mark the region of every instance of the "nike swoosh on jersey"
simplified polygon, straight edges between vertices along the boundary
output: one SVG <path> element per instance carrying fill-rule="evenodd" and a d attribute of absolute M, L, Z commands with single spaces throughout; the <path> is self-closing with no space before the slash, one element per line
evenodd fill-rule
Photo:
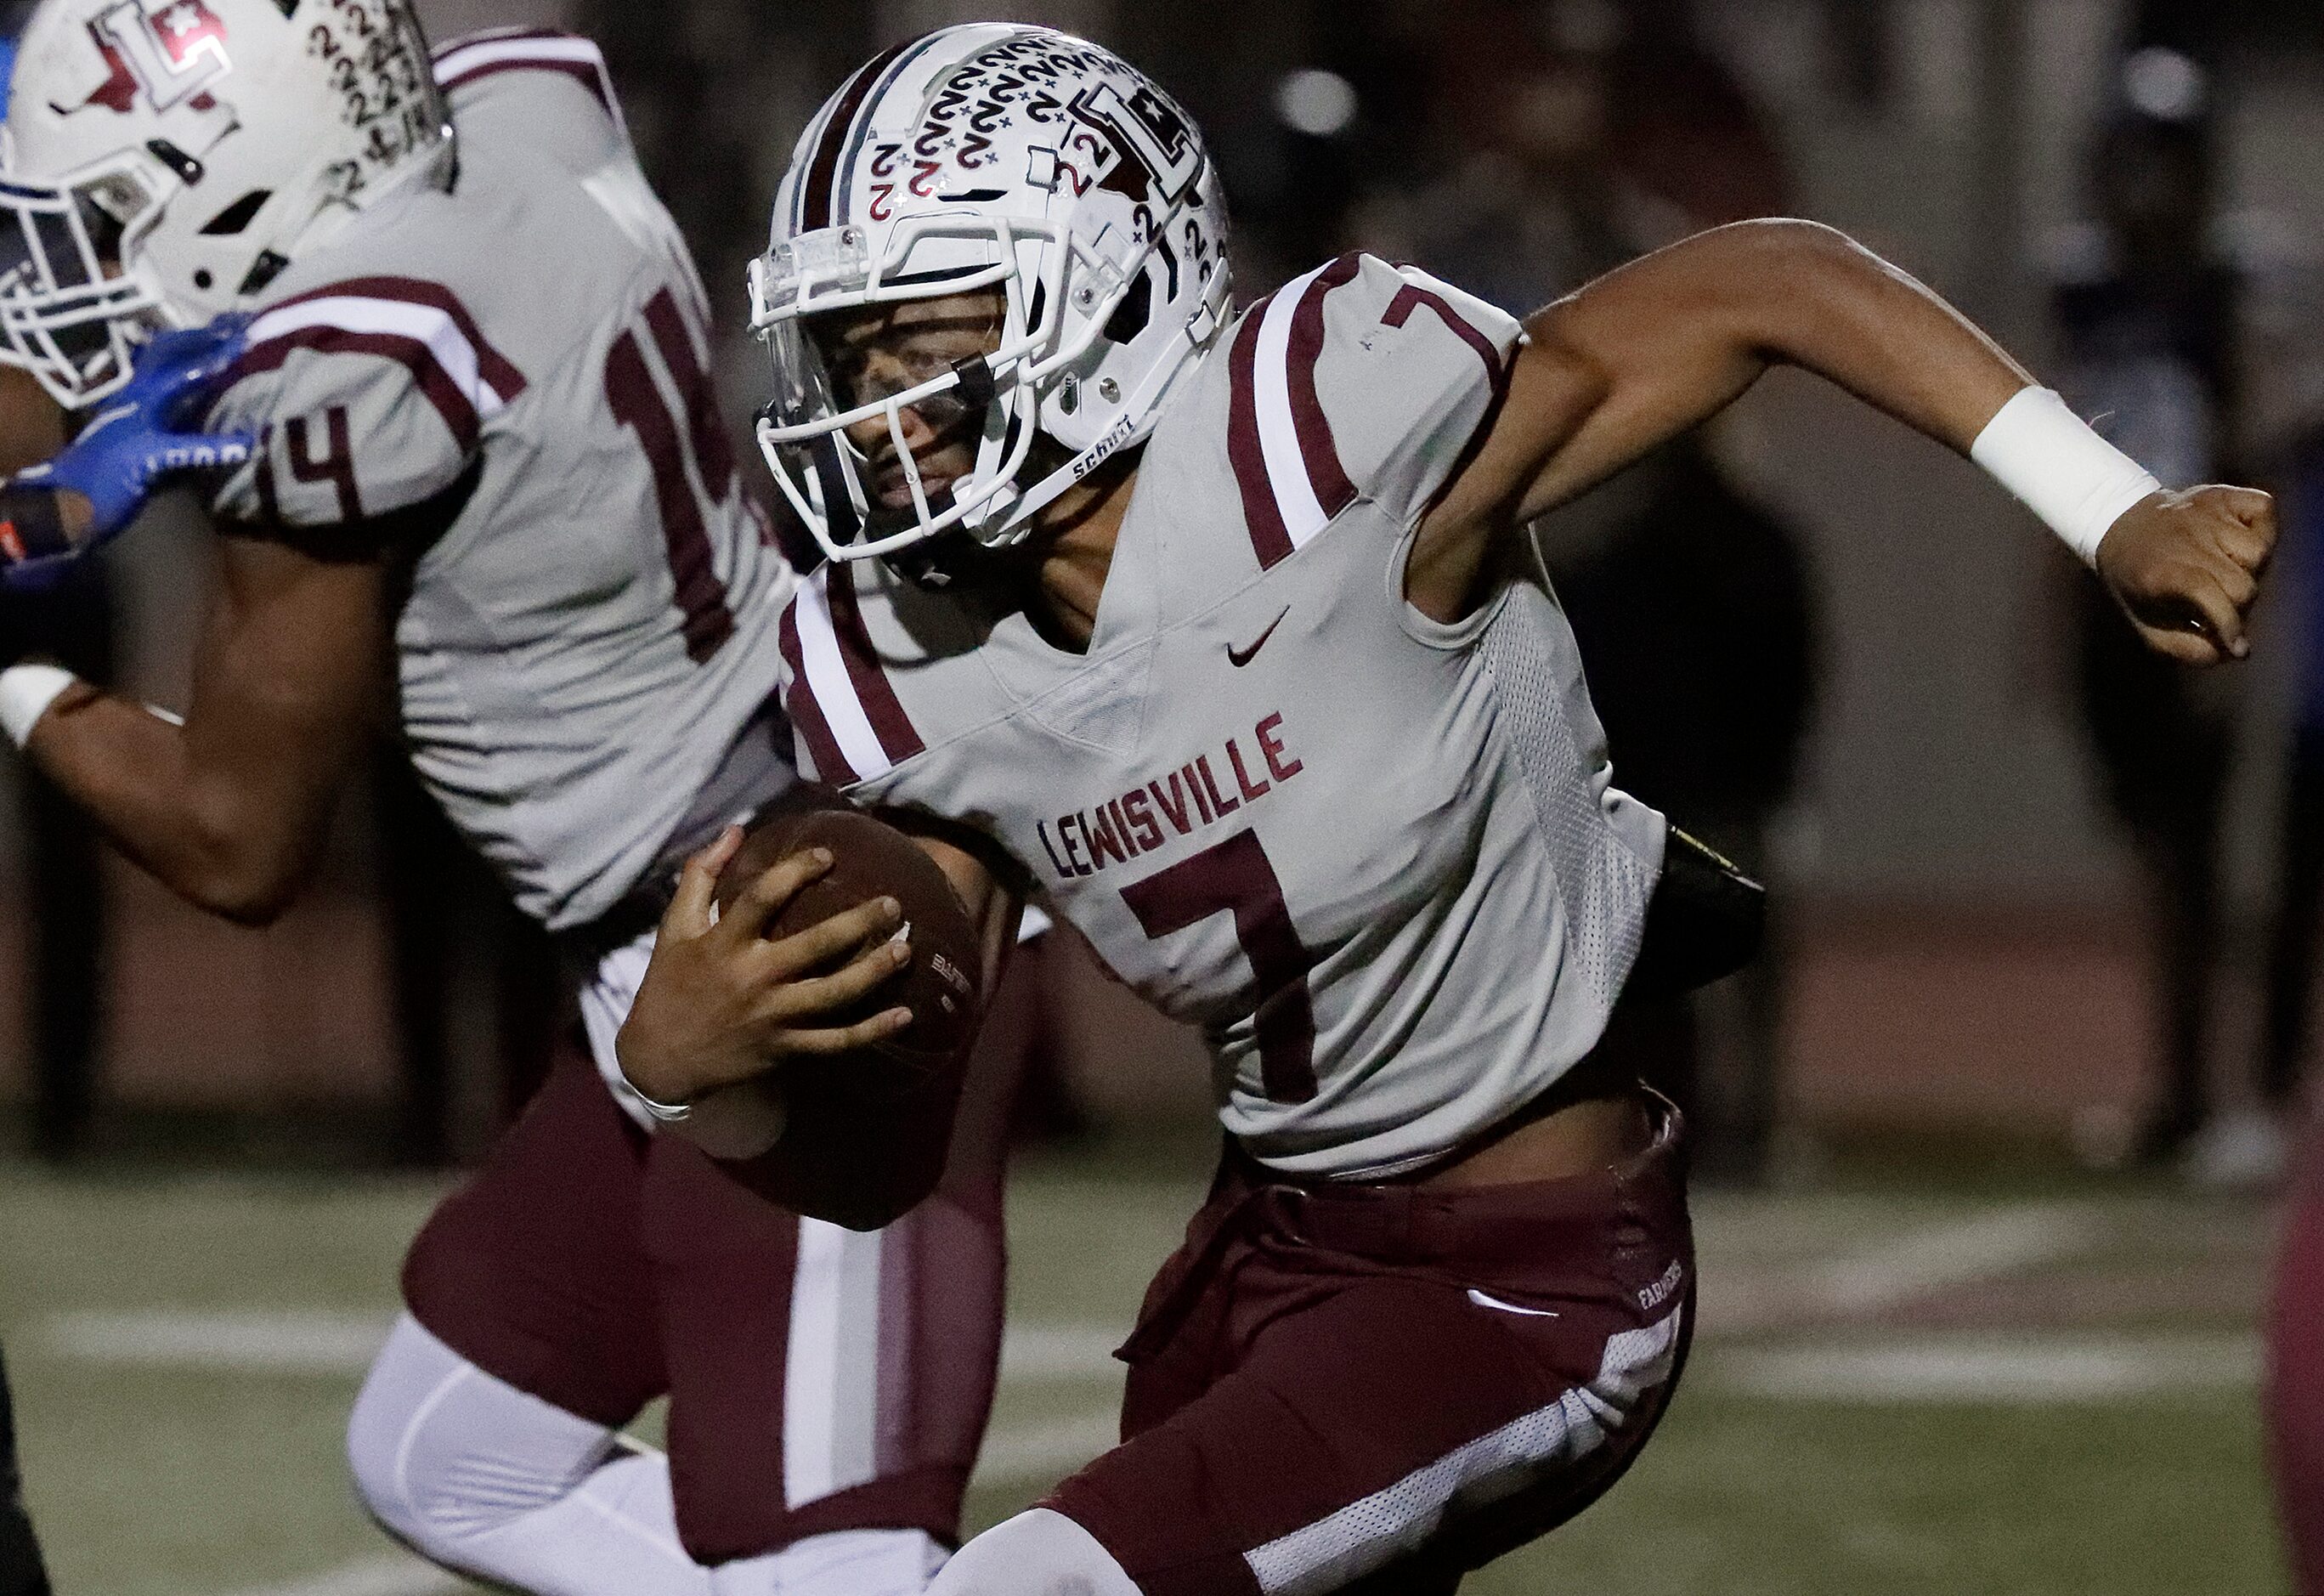
<path fill-rule="evenodd" d="M 1266 643 L 1288 613 L 1287 605 L 1248 648 L 1240 650 L 1230 645 L 1228 653 L 1231 665 L 1239 669 L 1247 665 Z"/>
<path fill-rule="evenodd" d="M 1505 1301 L 1476 1288 L 1469 1288 L 1466 1294 L 1469 1299 L 1478 1305 L 1524 1316 L 1559 1317 L 1557 1311 L 1531 1308 Z"/>

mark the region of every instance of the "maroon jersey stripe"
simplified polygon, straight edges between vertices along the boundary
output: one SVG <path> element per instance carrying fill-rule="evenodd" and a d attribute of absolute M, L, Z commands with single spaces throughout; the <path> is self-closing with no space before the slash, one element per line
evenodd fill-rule
<path fill-rule="evenodd" d="M 1331 291 L 1354 279 L 1360 269 L 1360 256 L 1351 254 L 1335 260 L 1309 283 L 1295 310 L 1287 338 L 1287 395 L 1299 449 L 1314 494 L 1327 520 L 1353 503 L 1358 494 L 1337 454 L 1335 441 L 1317 394 L 1315 379 L 1324 338 L 1324 300 Z"/>
<path fill-rule="evenodd" d="M 1262 300 L 1247 310 L 1231 349 L 1228 452 L 1243 505 L 1247 527 L 1262 570 L 1287 558 L 1295 551 L 1268 478 L 1258 427 L 1255 388 L 1255 350 L 1268 300 Z"/>
<path fill-rule="evenodd" d="M 479 373 L 505 402 L 512 401 L 525 390 L 526 381 L 520 370 L 487 339 L 465 303 L 448 288 L 431 281 L 392 275 L 379 275 L 349 279 L 300 298 L 338 295 L 398 300 L 435 308 L 447 315 L 475 353 Z"/>
<path fill-rule="evenodd" d="M 432 350 L 421 340 L 396 335 L 356 332 L 326 326 L 310 326 L 272 337 L 245 350 L 229 369 L 220 392 L 248 377 L 280 369 L 296 349 L 373 355 L 399 362 L 410 372 L 422 394 L 436 408 L 463 452 L 476 448 L 482 426 L 474 402 L 441 366 Z"/>
<path fill-rule="evenodd" d="M 850 564 L 834 561 L 823 573 L 826 600 L 839 649 L 859 703 L 890 762 L 899 763 L 923 752 L 925 746 L 888 680 L 862 616 Z"/>
<path fill-rule="evenodd" d="M 844 758 L 815 696 L 806 671 L 796 617 L 796 597 L 783 609 L 779 630 L 779 644 L 790 670 L 790 687 L 785 697 L 785 710 L 807 745 L 819 780 L 839 787 L 853 783 L 858 776 Z"/>
<path fill-rule="evenodd" d="M 485 338 L 473 315 L 456 295 L 443 285 L 425 280 L 392 275 L 375 275 L 342 280 L 279 301 L 258 313 L 263 315 L 286 307 L 329 298 L 365 298 L 412 303 L 435 309 L 447 315 L 475 353 L 480 374 L 505 403 L 514 401 L 528 386 L 520 370 Z"/>
<path fill-rule="evenodd" d="M 503 73 L 520 71 L 543 71 L 565 75 L 580 84 L 610 115 L 618 115 L 616 101 L 603 69 L 595 64 L 573 60 L 519 57 L 496 60 L 463 70 L 447 78 L 439 78 L 439 88 L 447 93 Z"/>
<path fill-rule="evenodd" d="M 501 28 L 489 28 L 452 40 L 436 47 L 431 53 L 431 59 L 439 64 L 464 51 L 481 46 L 519 42 L 558 40 L 579 40 L 589 42 L 586 36 L 553 27 L 511 26 Z"/>
<path fill-rule="evenodd" d="M 802 189 L 801 231 L 810 231 L 836 225 L 840 219 L 832 215 L 832 196 L 840 158 L 848 138 L 849 127 L 880 75 L 916 40 L 895 45 L 866 64 L 849 81 L 825 127 Z"/>

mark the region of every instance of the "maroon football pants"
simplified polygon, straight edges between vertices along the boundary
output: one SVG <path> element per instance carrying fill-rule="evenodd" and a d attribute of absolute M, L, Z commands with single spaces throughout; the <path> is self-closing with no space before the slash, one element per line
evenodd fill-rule
<path fill-rule="evenodd" d="M 1693 1263 L 1678 1115 L 1665 1107 L 1653 1145 L 1622 1167 L 1563 1180 L 1452 1191 L 1398 1185 L 1291 1185 L 1231 1152 L 1208 1203 L 1153 1286 L 1130 1343 L 1120 1446 L 1062 1485 L 1047 1502 L 1095 1535 L 1148 1596 L 1255 1596 L 1286 1590 L 1442 1596 L 1470 1570 L 1554 1528 L 1602 1494 L 1635 1457 L 1663 1413 L 1683 1361 L 1692 1318 Z"/>
<path fill-rule="evenodd" d="M 2265 1404 L 2278 1501 L 2292 1561 L 2292 1590 L 2301 1596 L 2324 1596 L 2324 1139 L 2311 1135 L 2283 1231 L 2269 1318 L 2269 1370 Z"/>
<path fill-rule="evenodd" d="M 468 1185 L 439 1204 L 410 1251 L 402 1278 L 406 1305 L 428 1331 L 489 1373 L 560 1408 L 609 1426 L 625 1424 L 655 1397 L 669 1395 L 668 1444 L 678 1531 L 689 1554 L 707 1565 L 765 1554 L 809 1536 L 845 1529 L 916 1527 L 947 1543 L 957 1541 L 963 1492 L 989 1413 L 999 1361 L 1004 1262 L 1000 1202 L 1009 1083 L 973 1071 L 945 1182 L 936 1195 L 884 1231 L 863 1235 L 799 1218 L 748 1193 L 682 1138 L 647 1134 L 619 1109 L 576 1041 L 562 1052 L 545 1086 Z"/>

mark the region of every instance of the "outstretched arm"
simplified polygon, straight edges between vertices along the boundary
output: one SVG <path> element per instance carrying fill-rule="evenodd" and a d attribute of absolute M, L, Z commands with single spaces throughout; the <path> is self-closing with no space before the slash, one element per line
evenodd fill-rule
<path fill-rule="evenodd" d="M 1480 450 L 1425 518 L 1408 567 L 1407 594 L 1425 613 L 1450 617 L 1468 607 L 1498 536 L 1570 500 L 1729 404 L 1775 364 L 1808 369 L 1963 455 L 2034 379 L 2006 352 L 1929 290 L 1839 233 L 1813 223 L 1781 221 L 1738 224 L 1692 237 L 1616 271 L 1534 315 L 1511 370 L 1507 400 Z M 2244 652 L 2243 618 L 2275 537 L 2272 502 L 2252 490 L 2208 488 L 2145 496 L 2111 523 L 2097 550 L 2097 568 L 2153 646 L 2194 663 Z"/>

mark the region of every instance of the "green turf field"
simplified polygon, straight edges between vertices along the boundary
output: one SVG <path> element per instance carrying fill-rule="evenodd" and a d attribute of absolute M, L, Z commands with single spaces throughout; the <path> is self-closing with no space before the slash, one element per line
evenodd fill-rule
<path fill-rule="evenodd" d="M 2264 1208 L 2114 1184 L 1928 1178 L 1878 1185 L 1843 1177 L 1827 1191 L 1700 1200 L 1704 1292 L 1696 1360 L 1663 1432 L 1623 1486 L 1570 1528 L 1469 1582 L 1476 1596 L 1918 1592 L 2235 1596 L 2283 1588 L 2261 1471 L 2253 1328 L 2270 1227 Z M 399 1252 L 439 1187 L 430 1181 L 235 1176 L 54 1177 L 0 1166 L 0 1325 L 20 1403 L 28 1487 L 63 1596 L 406 1596 L 456 1589 L 388 1546 L 351 1504 L 337 1435 L 365 1354 L 392 1312 Z M 1093 1152 L 1028 1157 L 1013 1190 L 1012 1352 L 973 1513 L 983 1524 L 1021 1504 L 1104 1442 L 1117 1384 L 1102 1358 L 1201 1186 L 1193 1158 L 1127 1161 Z"/>

